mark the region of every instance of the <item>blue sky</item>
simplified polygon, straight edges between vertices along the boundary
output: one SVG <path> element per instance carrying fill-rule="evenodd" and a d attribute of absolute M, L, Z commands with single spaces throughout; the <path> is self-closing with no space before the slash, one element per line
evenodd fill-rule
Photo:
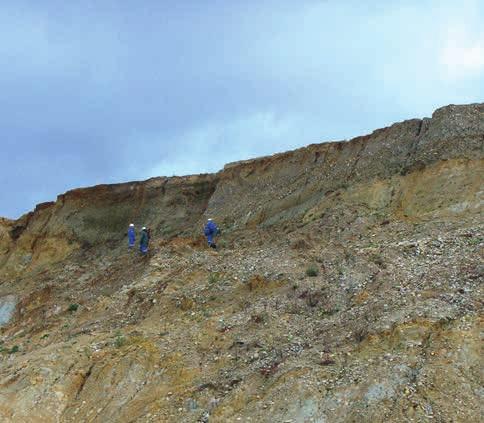
<path fill-rule="evenodd" d="M 154 176 L 218 171 L 227 162 L 283 151 L 316 142 L 347 139 L 408 118 L 429 116 L 435 108 L 451 103 L 482 102 L 484 94 L 484 2 L 477 0 L 334 1 L 330 0 L 248 0 L 120 1 L 108 0 L 69 2 L 62 0 L 25 1 L 3 0 L 0 5 L 0 137 L 3 165 L 0 169 L 0 215 L 14 218 L 33 208 L 36 203 L 55 199 L 57 194 L 76 187 L 143 179 Z"/>

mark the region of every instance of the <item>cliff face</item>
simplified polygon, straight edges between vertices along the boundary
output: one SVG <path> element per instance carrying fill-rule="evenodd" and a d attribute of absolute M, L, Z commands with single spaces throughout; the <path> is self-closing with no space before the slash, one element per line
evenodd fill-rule
<path fill-rule="evenodd" d="M 484 122 L 484 104 L 467 106 L 450 106 L 437 110 L 430 119 L 406 121 L 347 142 L 324 143 L 277 155 L 228 165 L 219 174 L 169 178 L 156 178 L 145 181 L 73 190 L 59 196 L 56 202 L 38 205 L 34 211 L 13 222 L 0 222 L 0 247 L 3 253 L 0 264 L 6 274 L 13 275 L 21 271 L 62 260 L 78 249 L 112 242 L 117 243 L 123 238 L 128 222 L 150 226 L 158 236 L 169 237 L 177 235 L 197 234 L 206 214 L 214 217 L 231 229 L 279 224 L 290 225 L 296 221 L 308 222 L 329 216 L 343 207 L 357 214 L 362 206 L 366 213 L 385 213 L 402 218 L 427 219 L 454 217 L 463 211 L 479 211 L 481 193 Z"/>
<path fill-rule="evenodd" d="M 296 218 L 306 221 L 319 217 L 320 212 L 333 208 L 335 192 L 344 192 L 343 200 L 354 207 L 355 203 L 380 212 L 388 212 L 423 218 L 455 211 L 469 200 L 475 205 L 475 197 L 483 174 L 476 174 L 482 166 L 484 122 L 484 105 L 469 106 L 451 106 L 437 110 L 431 119 L 405 121 L 345 143 L 325 143 L 272 157 L 227 166 L 220 176 L 220 182 L 210 200 L 209 213 L 223 217 L 237 225 L 252 224 L 268 225 Z"/>
<path fill-rule="evenodd" d="M 273 156 L 229 164 L 219 174 L 168 178 L 72 190 L 15 221 L 0 218 L 0 420 L 16 422 L 238 422 L 364 422 L 453 421 L 478 422 L 480 417 L 480 327 L 482 315 L 482 196 L 484 137 L 484 104 L 442 107 L 429 119 L 404 121 L 347 142 L 324 143 Z M 154 236 L 149 257 L 142 258 L 126 249 L 125 231 L 129 223 L 151 226 Z M 206 247 L 200 232 L 206 217 L 214 217 L 224 230 L 216 253 Z"/>
<path fill-rule="evenodd" d="M 107 244 L 116 245 L 125 237 L 128 223 L 134 222 L 138 227 L 148 225 L 159 235 L 168 236 L 183 233 L 193 228 L 206 208 L 208 201 L 214 190 L 217 177 L 212 175 L 202 175 L 177 178 L 156 178 L 143 182 L 136 182 L 113 185 L 102 185 L 90 188 L 72 190 L 59 196 L 56 202 L 38 205 L 34 211 L 13 222 L 2 224 L 3 268 L 6 275 L 14 275 L 63 260 L 71 253 L 78 250 Z"/>

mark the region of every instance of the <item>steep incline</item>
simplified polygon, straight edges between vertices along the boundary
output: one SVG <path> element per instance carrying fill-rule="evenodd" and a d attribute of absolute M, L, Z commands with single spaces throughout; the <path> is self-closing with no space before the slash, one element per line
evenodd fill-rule
<path fill-rule="evenodd" d="M 72 190 L 17 220 L 0 219 L 0 420 L 8 422 L 320 422 L 480 422 L 481 372 L 481 349 L 483 254 L 484 104 L 439 108 L 430 119 L 406 121 L 347 142 L 324 143 L 273 156 L 230 164 L 217 174 L 168 178 Z M 152 226 L 155 235 L 150 256 L 144 259 L 126 249 L 125 229 L 130 222 Z M 206 247 L 201 235 L 201 225 L 207 216 L 215 217 L 224 230 L 217 253 Z"/>
<path fill-rule="evenodd" d="M 322 209 L 329 207 L 331 194 L 339 190 L 357 191 L 355 201 L 364 200 L 361 196 L 367 195 L 366 206 L 396 212 L 400 211 L 419 216 L 442 207 L 440 201 L 449 201 L 445 206 L 448 211 L 468 200 L 466 196 L 474 196 L 479 189 L 476 171 L 482 170 L 484 122 L 484 104 L 468 106 L 450 106 L 437 110 L 431 119 L 405 121 L 348 142 L 329 143 L 314 145 L 296 151 L 226 166 L 216 190 L 210 201 L 209 212 L 237 225 L 252 224 L 270 225 L 276 222 L 302 218 L 309 219 Z M 423 197 L 423 205 L 415 195 Z M 454 168 L 454 172 L 448 173 L 449 168 Z"/>
<path fill-rule="evenodd" d="M 56 202 L 38 205 L 35 210 L 16 221 L 3 224 L 0 244 L 6 252 L 0 260 L 4 274 L 11 276 L 65 259 L 68 255 L 77 250 L 109 244 L 116 247 L 125 236 L 127 224 L 133 221 L 138 226 L 149 225 L 158 235 L 169 236 L 182 234 L 192 229 L 206 209 L 210 197 L 215 189 L 217 177 L 213 175 L 194 176 L 169 178 L 154 178 L 144 182 L 136 182 L 113 185 L 101 185 L 96 187 L 73 190 L 59 196 Z"/>

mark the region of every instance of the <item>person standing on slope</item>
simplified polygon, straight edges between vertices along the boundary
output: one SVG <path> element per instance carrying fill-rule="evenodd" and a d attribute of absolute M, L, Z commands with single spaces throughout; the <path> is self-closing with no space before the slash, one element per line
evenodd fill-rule
<path fill-rule="evenodd" d="M 146 227 L 143 227 L 141 233 L 140 244 L 140 251 L 142 255 L 146 255 L 148 251 L 149 239 L 149 235 L 148 231 Z"/>
<path fill-rule="evenodd" d="M 220 231 L 215 222 L 210 218 L 209 218 L 206 225 L 205 224 L 204 232 L 205 236 L 206 236 L 209 247 L 216 249 L 216 245 L 214 239 L 214 237 L 220 233 Z"/>
<path fill-rule="evenodd" d="M 132 222 L 129 226 L 128 231 L 128 248 L 131 249 L 134 247 L 136 239 L 136 237 L 134 225 Z"/>

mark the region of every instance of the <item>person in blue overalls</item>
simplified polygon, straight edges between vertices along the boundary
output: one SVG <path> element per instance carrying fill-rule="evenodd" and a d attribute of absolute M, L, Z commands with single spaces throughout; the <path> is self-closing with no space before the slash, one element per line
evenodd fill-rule
<path fill-rule="evenodd" d="M 219 234 L 220 231 L 215 222 L 210 218 L 209 218 L 206 225 L 205 224 L 204 232 L 205 236 L 206 236 L 209 247 L 216 249 L 216 245 L 215 242 L 214 237 Z"/>
<path fill-rule="evenodd" d="M 134 225 L 132 222 L 129 226 L 128 231 L 128 248 L 130 249 L 134 247 L 136 239 L 136 237 Z"/>

